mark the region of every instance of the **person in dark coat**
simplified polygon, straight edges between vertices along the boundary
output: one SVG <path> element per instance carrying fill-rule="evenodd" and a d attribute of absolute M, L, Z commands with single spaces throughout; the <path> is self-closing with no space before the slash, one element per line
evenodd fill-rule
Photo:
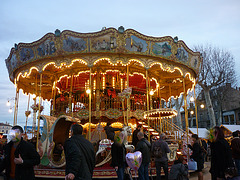
<path fill-rule="evenodd" d="M 4 158 L 2 162 L 0 164 L 0 169 L 1 173 L 5 168 L 5 172 L 7 180 L 31 180 L 35 179 L 34 170 L 34 166 L 39 164 L 40 162 L 40 157 L 35 148 L 32 144 L 23 140 L 22 136 L 23 130 L 21 126 L 15 125 L 17 126 L 13 126 L 11 132 L 10 130 L 11 141 L 7 144 L 5 145 L 4 150 Z"/>
<path fill-rule="evenodd" d="M 193 145 L 188 145 L 188 146 L 193 152 L 191 156 L 189 157 L 192 159 L 197 162 L 197 171 L 195 172 L 198 172 L 198 180 L 202 180 L 203 179 L 203 175 L 202 170 L 204 167 L 204 159 L 203 152 L 201 146 L 201 142 L 200 142 L 201 140 L 199 139 L 197 134 L 194 134 L 192 135 Z"/>
<path fill-rule="evenodd" d="M 66 176 L 65 179 L 68 180 L 91 180 L 93 175 L 93 170 L 95 166 L 95 157 L 94 148 L 91 142 L 84 138 L 82 134 L 83 130 L 82 126 L 78 124 L 73 124 L 71 128 L 71 138 L 67 139 L 64 144 L 64 148 L 66 161 L 66 167 L 65 172 Z"/>
<path fill-rule="evenodd" d="M 238 171 L 238 176 L 240 176 L 240 138 L 238 136 L 238 132 L 236 131 L 232 133 L 233 137 L 232 141 L 231 142 L 232 156 L 235 162 L 236 167 Z"/>
<path fill-rule="evenodd" d="M 166 136 L 163 132 L 160 136 L 160 139 L 154 142 L 154 144 L 152 146 L 152 152 L 154 152 L 154 150 L 156 147 L 160 147 L 162 153 L 162 157 L 155 157 L 155 163 L 157 175 L 157 180 L 161 180 L 161 168 L 163 167 L 164 172 L 165 176 L 165 179 L 167 180 L 168 178 L 168 160 L 167 153 L 171 152 L 170 151 L 169 147 L 166 141 L 165 140 Z"/>
<path fill-rule="evenodd" d="M 132 140 L 132 146 L 133 144 L 136 149 L 136 146 L 139 140 L 137 136 L 138 132 L 140 132 L 142 128 L 142 125 L 138 125 L 137 127 L 138 128 L 133 131 Z"/>
<path fill-rule="evenodd" d="M 109 139 L 113 141 L 114 141 L 115 131 L 120 131 L 123 129 L 121 128 L 115 128 L 111 127 L 111 123 L 109 121 L 106 126 L 104 128 L 105 131 L 107 136 L 107 139 Z"/>
<path fill-rule="evenodd" d="M 186 180 L 190 179 L 188 177 L 188 168 L 186 164 L 183 164 L 184 159 L 183 156 L 179 156 L 177 160 L 174 161 L 174 163 L 171 168 L 168 178 L 168 180 L 176 180 L 180 179 L 182 180 Z"/>
<path fill-rule="evenodd" d="M 138 135 L 139 142 L 137 144 L 135 151 L 140 151 L 142 154 L 142 163 L 138 170 L 139 180 L 149 180 L 148 170 L 149 162 L 150 164 L 151 153 L 150 155 L 151 146 L 150 142 L 144 138 L 144 136 L 143 132 L 138 132 L 137 137 Z"/>
<path fill-rule="evenodd" d="M 211 150 L 211 165 L 210 172 L 212 176 L 212 180 L 222 179 L 225 178 L 225 174 L 224 173 L 227 169 L 229 167 L 234 167 L 231 151 L 230 147 L 228 143 L 224 138 L 224 134 L 221 128 L 219 127 L 215 127 L 214 130 L 214 142 L 212 142 L 210 146 Z"/>
<path fill-rule="evenodd" d="M 118 180 L 124 180 L 124 170 L 126 166 L 126 149 L 123 143 L 118 143 L 115 139 L 114 142 L 111 147 L 112 162 L 111 165 L 116 171 L 118 176 Z"/>

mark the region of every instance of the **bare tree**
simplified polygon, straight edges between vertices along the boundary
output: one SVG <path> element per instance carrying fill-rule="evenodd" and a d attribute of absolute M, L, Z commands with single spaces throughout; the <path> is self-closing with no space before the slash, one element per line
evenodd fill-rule
<path fill-rule="evenodd" d="M 183 128 L 182 123 L 181 117 L 181 113 L 180 111 L 183 103 L 183 99 L 184 99 L 182 95 L 176 99 L 172 98 L 172 107 L 175 107 L 178 113 L 176 117 L 176 121 L 177 125 L 178 126 L 182 129 Z"/>
<path fill-rule="evenodd" d="M 202 69 L 199 74 L 198 85 L 203 89 L 206 103 L 206 107 L 207 107 L 210 119 L 210 126 L 212 127 L 216 126 L 216 121 L 214 112 L 210 95 L 210 90 L 213 88 L 217 88 L 221 86 L 226 83 L 232 83 L 232 84 L 236 82 L 235 65 L 234 59 L 231 53 L 225 50 L 220 49 L 216 47 L 212 47 L 211 45 L 207 45 L 205 46 L 199 45 L 194 48 L 195 50 L 200 52 L 201 53 L 203 58 L 203 62 Z"/>

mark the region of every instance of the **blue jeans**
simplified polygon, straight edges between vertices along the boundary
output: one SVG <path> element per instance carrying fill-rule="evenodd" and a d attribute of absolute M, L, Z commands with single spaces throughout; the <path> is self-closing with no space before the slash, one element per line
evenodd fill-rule
<path fill-rule="evenodd" d="M 148 168 L 149 164 L 150 163 L 144 164 L 142 163 L 138 170 L 138 176 L 139 178 L 137 179 L 142 180 L 149 180 Z"/>
<path fill-rule="evenodd" d="M 238 174 L 239 177 L 240 175 L 240 159 L 234 159 L 237 170 Z"/>
<path fill-rule="evenodd" d="M 161 162 L 155 161 L 156 170 L 157 174 L 157 180 L 161 180 L 161 168 L 162 166 L 164 171 L 165 177 L 165 179 L 168 180 L 168 161 Z"/>
<path fill-rule="evenodd" d="M 125 166 L 121 167 L 118 167 L 118 170 L 116 171 L 118 178 L 118 180 L 124 180 L 124 174 Z"/>

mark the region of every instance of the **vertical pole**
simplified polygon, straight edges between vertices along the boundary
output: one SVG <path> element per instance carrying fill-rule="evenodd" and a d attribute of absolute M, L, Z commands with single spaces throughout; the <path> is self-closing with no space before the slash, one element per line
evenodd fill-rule
<path fill-rule="evenodd" d="M 38 150 L 39 139 L 39 135 L 40 123 L 40 115 L 41 111 L 40 113 L 41 105 L 41 94 L 42 80 L 42 72 L 40 75 L 40 82 L 39 93 L 39 97 L 38 112 L 38 123 L 37 134 L 37 138 L 36 149 Z"/>
<path fill-rule="evenodd" d="M 189 132 L 188 123 L 188 113 L 187 106 L 187 102 L 186 95 L 187 97 L 186 93 L 185 80 L 183 76 L 183 83 L 184 97 L 184 102 L 185 116 L 185 121 L 187 136 L 187 145 L 189 143 L 188 136 Z M 188 150 L 188 158 L 189 156 L 189 148 Z"/>
<path fill-rule="evenodd" d="M 149 90 L 148 75 L 148 71 L 146 68 L 146 89 L 147 103 L 147 111 L 149 111 Z M 150 135 L 149 128 L 150 122 L 148 117 L 147 115 L 148 123 L 148 141 L 150 141 Z"/>
<path fill-rule="evenodd" d="M 92 88 L 91 75 L 92 69 L 90 66 L 89 84 L 89 91 L 90 89 L 89 98 L 89 141 L 91 141 L 91 100 Z"/>
<path fill-rule="evenodd" d="M 56 78 L 55 76 L 54 89 L 53 102 L 53 117 L 55 115 L 56 105 L 56 86 L 57 80 L 56 82 Z"/>
<path fill-rule="evenodd" d="M 15 100 L 14 113 L 14 120 L 13 125 L 15 126 L 17 122 L 17 115 L 18 101 L 18 96 L 19 92 L 18 87 L 16 87 L 16 91 Z"/>
<path fill-rule="evenodd" d="M 159 101 L 160 99 L 159 105 L 159 109 L 162 108 L 161 99 L 161 92 L 160 79 L 159 82 Z M 162 122 L 161 115 L 159 112 L 159 128 L 161 134 L 162 132 Z"/>
<path fill-rule="evenodd" d="M 100 71 L 98 68 L 97 70 L 96 85 L 96 99 L 95 97 L 96 101 L 96 114 L 97 112 L 96 117 L 98 119 L 100 119 L 100 87 L 101 89 L 100 84 L 100 74 L 101 76 Z"/>
<path fill-rule="evenodd" d="M 29 94 L 28 101 L 27 110 L 27 114 L 24 115 L 26 115 L 26 119 L 25 132 L 27 135 L 27 123 L 29 114 L 28 113 L 29 109 L 30 97 L 30 92 Z"/>
<path fill-rule="evenodd" d="M 196 120 L 197 132 L 197 136 L 199 134 L 198 129 L 198 123 L 197 110 L 197 103 L 196 99 L 195 86 L 194 87 L 194 94 L 195 108 L 195 114 Z"/>
<path fill-rule="evenodd" d="M 71 79 L 70 84 L 71 82 L 70 87 L 69 100 L 69 112 L 70 112 L 73 118 L 72 104 L 72 98 L 73 84 L 73 74 L 71 75 Z"/>
<path fill-rule="evenodd" d="M 130 104 L 130 98 L 131 97 L 127 98 L 127 113 L 126 111 L 127 116 L 126 114 L 127 118 L 126 117 L 127 120 L 127 127 L 128 125 L 129 114 Z M 127 64 L 127 86 L 129 89 L 129 67 Z"/>
<path fill-rule="evenodd" d="M 171 89 L 171 85 L 169 85 L 169 89 L 170 97 L 170 108 L 172 108 L 172 99 L 171 98 L 172 94 Z M 173 118 L 171 118 L 171 132 L 173 130 L 172 127 L 173 122 Z M 169 127 L 169 126 L 168 125 L 168 127 Z"/>

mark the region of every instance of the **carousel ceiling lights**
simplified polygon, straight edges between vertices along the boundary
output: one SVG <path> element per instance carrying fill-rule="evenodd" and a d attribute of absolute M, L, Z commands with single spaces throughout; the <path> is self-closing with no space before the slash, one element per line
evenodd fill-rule
<path fill-rule="evenodd" d="M 144 112 L 144 118 L 149 118 L 147 119 L 153 120 L 161 118 L 172 118 L 178 115 L 176 114 L 178 113 L 177 110 L 170 108 L 160 108 L 158 109 L 154 109 L 147 111 Z"/>

